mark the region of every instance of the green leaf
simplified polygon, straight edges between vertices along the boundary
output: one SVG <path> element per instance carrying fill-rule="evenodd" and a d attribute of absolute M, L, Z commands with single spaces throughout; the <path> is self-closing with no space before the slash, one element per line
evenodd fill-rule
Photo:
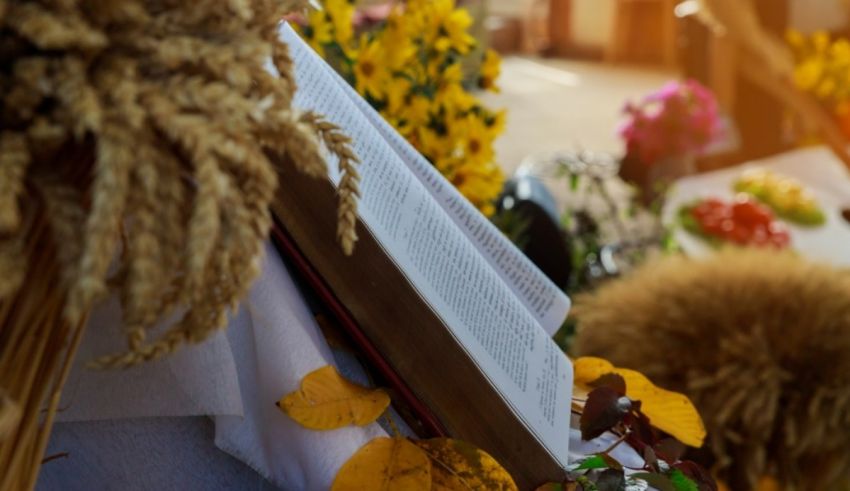
<path fill-rule="evenodd" d="M 575 470 L 607 469 L 609 466 L 608 462 L 600 455 L 595 455 L 581 461 L 579 465 Z"/>
<path fill-rule="evenodd" d="M 689 478 L 681 471 L 677 469 L 673 469 L 669 475 L 670 482 L 674 485 L 676 491 L 699 491 L 699 488 L 696 483 Z"/>

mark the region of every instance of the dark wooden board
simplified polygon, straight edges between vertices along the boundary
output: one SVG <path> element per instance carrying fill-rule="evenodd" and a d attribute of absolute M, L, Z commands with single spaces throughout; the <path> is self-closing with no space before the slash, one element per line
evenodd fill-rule
<path fill-rule="evenodd" d="M 328 181 L 304 177 L 285 162 L 279 166 L 280 185 L 272 210 L 300 250 L 349 312 L 395 372 L 399 375 L 442 423 L 452 436 L 472 443 L 491 454 L 511 473 L 520 489 L 533 489 L 544 482 L 562 480 L 566 474 L 526 427 L 519 421 L 479 369 L 458 344 L 442 321 L 431 309 L 363 225 L 358 223 L 359 240 L 353 256 L 345 257 L 336 241 L 336 197 L 334 188 Z"/>

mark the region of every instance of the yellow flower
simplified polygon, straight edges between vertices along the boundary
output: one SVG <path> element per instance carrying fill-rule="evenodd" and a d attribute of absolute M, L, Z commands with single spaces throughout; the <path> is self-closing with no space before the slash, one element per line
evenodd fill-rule
<path fill-rule="evenodd" d="M 838 39 L 830 46 L 830 54 L 835 64 L 846 65 L 844 66 L 850 65 L 850 42 L 846 39 Z"/>
<path fill-rule="evenodd" d="M 479 86 L 483 89 L 495 92 L 499 92 L 499 89 L 495 82 L 500 73 L 501 65 L 501 59 L 498 54 L 493 49 L 489 49 L 485 52 L 483 61 L 480 69 Z"/>
<path fill-rule="evenodd" d="M 835 92 L 837 87 L 834 79 L 830 78 L 825 78 L 818 85 L 814 92 L 817 97 L 821 99 L 826 99 L 832 96 Z"/>
<path fill-rule="evenodd" d="M 797 50 L 801 50 L 805 47 L 806 43 L 806 39 L 801 32 L 793 29 L 786 30 L 786 41 L 793 49 Z"/>
<path fill-rule="evenodd" d="M 402 112 L 403 108 L 407 103 L 407 98 L 410 92 L 411 86 L 410 82 L 407 79 L 399 77 L 391 77 L 388 81 L 385 87 L 385 91 L 387 108 L 388 113 L 393 114 L 398 114 Z"/>
<path fill-rule="evenodd" d="M 391 71 L 402 69 L 406 65 L 417 61 L 412 59 L 416 56 L 416 49 L 413 45 L 410 34 L 408 31 L 407 24 L 400 8 L 396 6 L 393 9 L 387 19 L 384 31 L 382 33 L 382 42 L 385 48 L 386 62 Z"/>
<path fill-rule="evenodd" d="M 472 17 L 466 9 L 460 8 L 455 8 L 454 0 L 434 0 L 432 4 L 434 18 L 431 23 L 437 28 L 437 39 L 434 46 L 439 51 L 446 51 L 453 49 L 461 54 L 466 54 L 475 44 L 475 39 L 466 32 L 472 24 Z"/>
<path fill-rule="evenodd" d="M 487 110 L 464 86 L 463 60 L 458 55 L 468 54 L 475 42 L 467 31 L 473 20 L 467 11 L 456 8 L 454 0 L 410 0 L 392 9 L 383 27 L 357 37 L 353 28 L 354 2 L 350 0 L 324 0 L 325 12 L 309 16 L 310 27 L 320 40 L 319 45 L 338 45 L 342 52 L 335 51 L 327 58 L 345 75 L 353 79 L 357 91 L 368 98 L 380 111 L 381 115 L 391 124 L 474 204 L 485 213 L 492 213 L 494 200 L 501 190 L 504 178 L 494 160 L 493 142 L 504 126 L 504 113 Z M 495 52 L 486 52 L 482 64 L 479 82 L 485 89 L 496 90 L 495 81 L 499 73 L 499 58 Z"/>
<path fill-rule="evenodd" d="M 435 101 L 438 106 L 453 108 L 455 112 L 464 112 L 470 108 L 474 103 L 474 97 L 468 92 L 464 88 L 462 84 L 463 74 L 460 63 L 453 63 L 432 78 L 439 80 L 435 97 Z"/>
<path fill-rule="evenodd" d="M 428 124 L 430 117 L 430 110 L 433 103 L 426 97 L 421 95 L 415 94 L 410 99 L 402 111 L 406 120 L 415 125 L 424 125 Z"/>
<path fill-rule="evenodd" d="M 463 142 L 463 148 L 465 160 L 469 163 L 481 164 L 482 165 L 492 163 L 494 155 L 490 130 L 482 119 L 474 115 L 468 115 L 455 123 L 451 130 L 458 140 Z"/>
<path fill-rule="evenodd" d="M 339 44 L 344 46 L 352 40 L 353 36 L 353 21 L 355 10 L 354 4 L 348 0 L 325 0 L 324 6 L 330 17 L 334 28 L 335 39 Z"/>
<path fill-rule="evenodd" d="M 436 165 L 441 172 L 445 174 L 448 168 L 446 165 L 447 159 L 451 157 L 454 152 L 454 146 L 449 138 L 445 135 L 440 135 L 433 130 L 425 126 L 419 126 L 416 133 L 417 147 L 423 155 Z"/>
<path fill-rule="evenodd" d="M 493 114 L 487 114 L 490 118 L 489 125 L 490 136 L 494 139 L 503 133 L 505 129 L 506 119 L 506 110 L 500 110 Z"/>
<path fill-rule="evenodd" d="M 504 180 L 504 176 L 500 168 L 494 164 L 482 165 L 465 163 L 456 169 L 451 178 L 453 185 L 485 215 L 492 215 L 495 210 L 493 204 L 501 191 Z"/>
<path fill-rule="evenodd" d="M 383 85 L 386 79 L 386 71 L 381 62 L 382 57 L 381 52 L 381 47 L 379 41 L 368 41 L 365 36 L 361 41 L 354 69 L 356 89 L 360 94 L 369 95 L 377 99 L 381 98 L 383 94 Z"/>
<path fill-rule="evenodd" d="M 313 10 L 307 16 L 308 22 L 305 28 L 300 29 L 301 34 L 308 42 L 313 49 L 322 56 L 324 56 L 324 46 L 333 41 L 333 27 L 325 11 Z"/>
<path fill-rule="evenodd" d="M 814 88 L 820 80 L 824 70 L 823 60 L 815 58 L 811 58 L 796 66 L 794 73 L 794 81 L 798 88 L 805 91 L 808 91 Z"/>
<path fill-rule="evenodd" d="M 812 41 L 814 49 L 817 53 L 822 53 L 826 52 L 829 47 L 830 43 L 830 36 L 828 32 L 824 31 L 816 31 L 812 36 Z"/>

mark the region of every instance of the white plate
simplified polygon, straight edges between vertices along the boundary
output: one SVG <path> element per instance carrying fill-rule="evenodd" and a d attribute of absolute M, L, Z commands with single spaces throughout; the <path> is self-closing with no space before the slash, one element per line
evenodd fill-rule
<path fill-rule="evenodd" d="M 850 208 L 850 174 L 841 162 L 826 147 L 814 147 L 786 153 L 723 170 L 688 177 L 678 180 L 669 192 L 662 216 L 665 224 L 675 223 L 679 208 L 700 198 L 713 197 L 732 199 L 735 195 L 732 184 L 747 169 L 761 167 L 770 169 L 779 174 L 795 178 L 815 195 L 826 216 L 826 224 L 818 227 L 802 227 L 786 222 L 790 230 L 792 248 L 808 258 L 842 267 L 850 267 L 850 225 L 842 216 L 842 209 Z M 675 237 L 687 255 L 702 257 L 711 253 L 712 248 L 701 239 L 677 227 Z"/>

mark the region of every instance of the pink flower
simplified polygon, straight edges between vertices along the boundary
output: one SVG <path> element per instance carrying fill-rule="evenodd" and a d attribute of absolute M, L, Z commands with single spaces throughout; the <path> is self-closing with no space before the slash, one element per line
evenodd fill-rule
<path fill-rule="evenodd" d="M 718 105 L 711 91 L 695 81 L 689 80 L 684 82 L 672 81 L 647 96 L 638 105 L 628 102 L 623 110 L 627 117 L 618 132 L 625 142 L 628 155 L 635 157 L 645 164 L 649 165 L 666 158 L 700 153 L 718 134 L 720 126 Z"/>

